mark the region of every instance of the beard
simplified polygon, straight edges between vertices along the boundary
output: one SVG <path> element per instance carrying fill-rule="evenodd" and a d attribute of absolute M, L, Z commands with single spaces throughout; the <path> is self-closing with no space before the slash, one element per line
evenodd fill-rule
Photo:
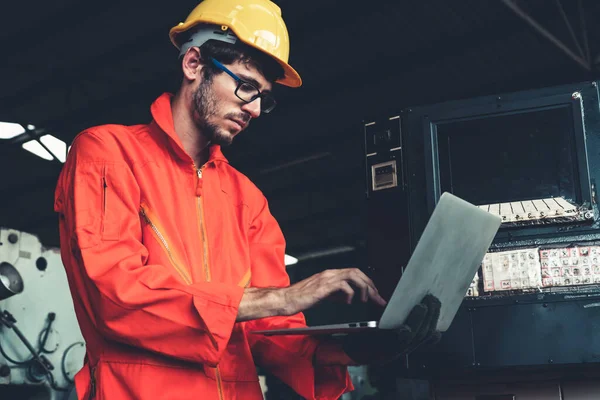
<path fill-rule="evenodd" d="M 228 146 L 232 143 L 234 135 L 230 132 L 214 123 L 209 122 L 210 118 L 218 115 L 218 103 L 216 98 L 212 89 L 212 80 L 203 80 L 193 95 L 194 119 L 199 129 L 212 144 L 223 146 Z M 228 113 L 223 118 L 236 118 L 246 122 L 250 119 L 248 115 L 242 115 L 234 113 Z"/>

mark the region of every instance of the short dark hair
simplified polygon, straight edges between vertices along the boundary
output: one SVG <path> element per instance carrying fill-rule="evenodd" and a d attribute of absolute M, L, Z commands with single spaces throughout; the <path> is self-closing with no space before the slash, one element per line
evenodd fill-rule
<path fill-rule="evenodd" d="M 212 77 L 223 72 L 210 62 L 210 58 L 213 58 L 224 64 L 231 64 L 237 61 L 250 64 L 263 74 L 268 81 L 272 83 L 284 77 L 284 70 L 274 59 L 262 52 L 238 40 L 237 44 L 232 44 L 216 40 L 209 40 L 199 48 L 201 60 L 204 66 L 203 70 L 204 78 L 208 81 L 212 80 Z M 181 66 L 181 61 L 182 57 L 178 57 L 177 85 L 180 85 L 183 79 L 183 72 Z"/>
<path fill-rule="evenodd" d="M 216 74 L 224 72 L 218 68 L 210 61 L 211 57 L 224 64 L 231 64 L 235 62 L 240 62 L 244 64 L 249 64 L 256 68 L 268 81 L 273 83 L 284 76 L 283 68 L 274 59 L 262 52 L 239 41 L 235 44 L 231 44 L 216 40 L 209 40 L 200 47 L 200 53 L 201 59 L 204 65 L 204 75 L 205 79 L 209 80 Z"/>

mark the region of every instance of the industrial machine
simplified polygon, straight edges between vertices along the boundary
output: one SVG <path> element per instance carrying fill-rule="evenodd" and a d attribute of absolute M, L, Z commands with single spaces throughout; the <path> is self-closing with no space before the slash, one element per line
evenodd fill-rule
<path fill-rule="evenodd" d="M 502 217 L 503 223 L 478 272 L 452 325 L 437 345 L 412 353 L 396 366 L 397 376 L 429 380 L 434 399 L 503 400 L 518 398 L 565 399 L 600 398 L 600 386 L 591 378 L 600 374 L 600 225 L 596 186 L 600 175 L 600 107 L 597 81 L 497 95 L 404 109 L 397 114 L 369 120 L 364 122 L 366 179 L 369 215 L 368 238 L 369 274 L 386 297 L 399 278 L 441 193 L 447 191 Z"/>
<path fill-rule="evenodd" d="M 65 272 L 58 249 L 43 247 L 38 238 L 30 234 L 0 227 L 0 399 L 35 399 L 64 400 L 76 398 L 73 383 L 74 374 L 82 368 L 85 352 L 85 344 L 77 322 Z"/>

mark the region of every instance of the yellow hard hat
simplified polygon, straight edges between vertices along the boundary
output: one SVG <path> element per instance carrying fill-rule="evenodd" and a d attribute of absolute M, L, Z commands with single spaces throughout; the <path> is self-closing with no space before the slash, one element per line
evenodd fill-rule
<path fill-rule="evenodd" d="M 182 33 L 200 24 L 211 24 L 221 26 L 223 30 L 231 29 L 239 40 L 269 55 L 279 63 L 284 71 L 284 77 L 278 80 L 278 83 L 291 87 L 299 87 L 302 83 L 301 76 L 288 64 L 289 54 L 289 38 L 287 28 L 281 16 L 281 9 L 275 4 L 268 0 L 204 0 L 194 8 L 185 21 L 172 28 L 169 35 L 172 42 L 179 50 L 182 44 L 178 37 Z"/>

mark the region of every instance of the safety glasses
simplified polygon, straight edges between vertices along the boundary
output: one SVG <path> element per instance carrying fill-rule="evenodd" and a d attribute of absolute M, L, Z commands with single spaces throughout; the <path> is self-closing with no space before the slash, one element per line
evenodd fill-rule
<path fill-rule="evenodd" d="M 246 103 L 249 103 L 259 98 L 261 99 L 261 112 L 269 113 L 276 107 L 276 100 L 268 93 L 263 93 L 253 84 L 243 80 L 214 58 L 211 58 L 212 63 L 218 68 L 226 73 L 230 76 L 238 83 L 234 93 L 238 98 Z"/>

